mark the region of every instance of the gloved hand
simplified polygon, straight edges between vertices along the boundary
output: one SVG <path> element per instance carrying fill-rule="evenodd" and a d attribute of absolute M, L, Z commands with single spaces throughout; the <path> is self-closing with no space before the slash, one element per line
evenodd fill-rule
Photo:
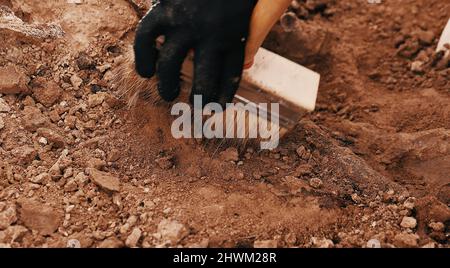
<path fill-rule="evenodd" d="M 203 105 L 213 102 L 217 102 L 223 105 L 232 101 L 241 80 L 245 54 L 246 43 L 249 33 L 249 27 L 251 16 L 257 0 L 156 0 L 148 13 L 141 21 L 138 27 L 134 46 L 136 70 L 141 77 L 150 78 L 156 74 L 159 79 L 158 92 L 163 99 L 170 102 L 177 98 L 180 92 L 180 73 L 182 64 L 190 49 L 194 49 L 195 56 L 194 63 L 194 78 L 191 96 L 191 102 L 194 95 L 203 95 Z M 156 50 L 156 38 L 165 35 L 165 41 L 160 51 Z"/>

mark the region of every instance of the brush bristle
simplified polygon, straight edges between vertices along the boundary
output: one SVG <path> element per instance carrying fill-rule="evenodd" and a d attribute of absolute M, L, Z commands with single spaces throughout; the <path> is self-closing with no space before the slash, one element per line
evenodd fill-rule
<path fill-rule="evenodd" d="M 157 91 L 158 80 L 156 76 L 150 79 L 143 78 L 136 73 L 135 66 L 134 55 L 133 51 L 130 47 L 125 54 L 117 63 L 117 65 L 114 71 L 113 79 L 113 83 L 117 88 L 120 98 L 125 99 L 128 104 L 129 108 L 137 106 L 138 99 L 150 104 L 155 104 L 160 102 L 161 100 Z"/>
<path fill-rule="evenodd" d="M 261 125 L 268 131 L 270 131 L 278 128 L 280 136 L 284 135 L 287 130 L 283 128 L 280 128 L 278 123 L 273 122 L 269 119 L 247 110 L 241 106 L 235 106 L 235 109 L 228 109 L 221 113 L 216 113 L 210 116 L 204 117 L 204 127 L 208 129 L 215 129 L 213 122 L 219 121 L 223 121 L 223 134 L 232 136 L 233 138 L 229 137 L 224 139 L 229 140 L 228 144 L 236 145 L 240 147 L 255 146 L 266 140 L 261 138 L 260 133 L 254 130 L 260 130 Z M 274 140 L 274 144 L 279 142 Z M 272 143 L 268 146 L 271 147 Z"/>
<path fill-rule="evenodd" d="M 259 129 L 260 124 L 265 124 L 268 130 L 279 127 L 266 118 L 258 116 L 257 113 L 250 112 L 239 106 L 235 106 L 235 109 L 228 109 L 221 113 L 215 113 L 210 116 L 203 117 L 204 127 L 211 129 L 212 125 L 210 125 L 216 118 L 221 117 L 224 123 L 223 128 L 224 134 L 231 133 L 235 138 L 230 137 L 215 139 L 203 139 L 206 144 L 213 144 L 220 148 L 223 146 L 234 146 L 242 149 L 251 146 L 255 146 L 263 140 L 259 137 L 251 137 L 252 130 Z M 156 76 L 150 79 L 143 78 L 137 74 L 135 69 L 134 54 L 132 48 L 130 47 L 123 58 L 119 60 L 113 72 L 114 76 L 113 81 L 114 86 L 117 90 L 119 97 L 126 101 L 129 109 L 142 105 L 148 104 L 154 106 L 158 106 L 164 103 L 160 97 L 157 90 L 158 80 Z M 185 82 L 181 82 L 181 94 L 178 101 L 187 102 L 189 93 L 190 85 Z M 284 134 L 287 130 L 282 128 L 280 131 L 280 136 Z M 236 116 L 240 113 L 246 116 Z M 234 120 L 225 120 L 228 118 L 234 118 Z M 166 111 L 170 114 L 170 108 Z"/>

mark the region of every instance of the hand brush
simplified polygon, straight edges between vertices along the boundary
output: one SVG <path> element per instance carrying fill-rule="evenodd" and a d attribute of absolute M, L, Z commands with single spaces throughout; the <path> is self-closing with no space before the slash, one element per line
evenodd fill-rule
<path fill-rule="evenodd" d="M 245 133 L 238 138 L 240 144 L 245 144 L 252 140 L 261 141 L 259 136 L 255 139 L 249 136 L 250 130 L 257 128 L 262 124 L 270 129 L 279 127 L 279 138 L 283 136 L 293 128 L 305 114 L 314 110 L 320 81 L 320 75 L 298 64 L 265 49 L 261 48 L 256 55 L 253 67 L 244 72 L 242 81 L 233 101 L 244 105 L 235 107 L 244 107 L 249 104 L 257 107 L 256 112 L 245 110 L 246 117 L 236 120 L 235 125 L 226 124 L 224 133 L 229 133 L 231 127 L 234 133 Z M 125 62 L 119 63 L 115 76 L 116 84 L 121 92 L 127 97 L 130 105 L 135 104 L 138 99 L 142 98 L 155 102 L 159 101 L 156 88 L 157 79 L 145 79 L 138 76 L 134 69 L 134 60 L 131 52 L 125 58 Z M 193 57 L 191 53 L 186 59 L 182 67 L 181 78 L 183 82 L 182 95 L 187 96 L 191 87 L 193 78 Z M 261 117 L 257 111 L 268 107 L 260 104 L 269 104 L 279 103 L 279 113 Z M 267 144 L 267 148 L 275 148 L 279 140 L 274 140 L 275 144 Z M 223 114 L 215 114 L 211 116 L 226 116 L 227 111 Z M 272 118 L 278 118 L 278 122 L 272 122 Z M 211 122 L 215 120 L 207 120 Z"/>

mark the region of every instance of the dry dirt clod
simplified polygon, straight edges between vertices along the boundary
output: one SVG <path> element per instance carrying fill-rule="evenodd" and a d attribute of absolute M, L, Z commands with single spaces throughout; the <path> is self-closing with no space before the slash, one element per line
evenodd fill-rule
<path fill-rule="evenodd" d="M 92 108 L 96 107 L 102 104 L 105 100 L 108 94 L 107 93 L 99 92 L 100 93 L 93 94 L 89 96 L 88 103 L 89 107 Z"/>
<path fill-rule="evenodd" d="M 285 185 L 289 191 L 289 192 L 294 194 L 301 190 L 303 188 L 309 188 L 305 183 L 305 182 L 295 177 L 291 176 L 287 176 L 281 181 L 283 181 L 283 185 Z"/>
<path fill-rule="evenodd" d="M 2 212 L 0 212 L 0 230 L 4 230 L 17 221 L 16 209 L 12 205 Z"/>
<path fill-rule="evenodd" d="M 13 150 L 13 156 L 14 154 L 17 158 L 18 162 L 19 165 L 23 165 L 24 166 L 29 165 L 32 161 L 36 159 L 37 155 L 37 151 L 33 148 L 28 146 L 23 146 Z"/>
<path fill-rule="evenodd" d="M 62 169 L 59 163 L 60 162 L 56 162 L 49 170 L 48 172 L 52 179 L 52 180 L 57 181 L 59 181 L 61 178 L 63 174 L 62 173 Z"/>
<path fill-rule="evenodd" d="M 65 138 L 61 135 L 55 131 L 47 128 L 40 128 L 36 130 L 38 134 L 39 135 L 47 139 L 47 141 L 51 143 L 57 148 L 64 148 L 67 142 Z"/>
<path fill-rule="evenodd" d="M 138 242 L 142 235 L 142 231 L 138 228 L 134 228 L 132 232 L 128 237 L 125 242 L 126 246 L 132 248 L 137 246 Z"/>
<path fill-rule="evenodd" d="M 105 190 L 111 192 L 119 192 L 120 190 L 120 180 L 116 177 L 108 173 L 104 172 L 98 170 L 93 168 L 89 168 L 88 171 L 91 181 L 95 183 L 96 185 Z"/>
<path fill-rule="evenodd" d="M 424 71 L 424 62 L 420 61 L 414 61 L 411 65 L 411 71 L 418 74 L 424 73 L 425 69 Z"/>
<path fill-rule="evenodd" d="M 51 176 L 47 173 L 42 173 L 30 179 L 31 182 L 37 184 L 45 184 L 51 180 Z"/>
<path fill-rule="evenodd" d="M 0 8 L 1 28 L 0 26 L 1 33 L 21 41 L 31 41 L 36 42 L 53 39 L 59 38 L 64 36 L 64 32 L 60 26 L 55 24 L 47 24 L 27 23 L 15 15 L 13 11 L 7 6 L 2 5 Z"/>
<path fill-rule="evenodd" d="M 72 85 L 76 90 L 80 89 L 81 85 L 82 85 L 83 81 L 78 75 L 75 74 L 71 76 L 70 81 Z"/>
<path fill-rule="evenodd" d="M 78 190 L 78 185 L 75 179 L 72 179 L 70 180 L 65 184 L 64 189 L 65 192 L 74 192 Z"/>
<path fill-rule="evenodd" d="M 417 220 L 415 218 L 409 217 L 404 217 L 402 220 L 402 221 L 400 225 L 404 228 L 414 229 L 417 225 Z"/>
<path fill-rule="evenodd" d="M 137 221 L 137 217 L 133 215 L 129 217 L 126 222 L 120 229 L 120 233 L 123 234 L 127 233 L 130 229 L 131 228 L 135 225 Z"/>
<path fill-rule="evenodd" d="M 432 222 L 428 225 L 429 227 L 429 228 L 436 232 L 443 232 L 445 229 L 445 225 L 441 222 Z"/>
<path fill-rule="evenodd" d="M 19 240 L 22 239 L 24 235 L 28 232 L 28 229 L 22 226 L 18 225 L 12 225 L 14 226 L 9 226 L 6 230 L 2 231 L 0 231 L 0 246 L 2 242 L 3 243 L 13 243 L 17 241 L 15 240 Z"/>
<path fill-rule="evenodd" d="M 62 211 L 59 210 L 36 201 L 27 201 L 29 200 L 19 202 L 20 207 L 19 212 L 19 218 L 22 223 L 27 227 L 31 229 L 39 232 L 43 235 L 50 235 L 54 233 L 59 227 L 62 222 L 63 215 Z"/>
<path fill-rule="evenodd" d="M 311 165 L 307 164 L 303 164 L 303 165 L 298 166 L 295 171 L 293 175 L 299 177 L 300 177 L 312 174 L 313 168 Z"/>
<path fill-rule="evenodd" d="M 186 174 L 194 178 L 201 178 L 203 176 L 203 172 L 200 166 L 198 165 L 193 164 L 186 170 Z"/>
<path fill-rule="evenodd" d="M 33 89 L 33 95 L 36 100 L 46 107 L 50 107 L 60 100 L 62 93 L 62 89 L 54 82 L 49 82 L 45 84 L 45 85 L 37 87 L 38 88 Z"/>
<path fill-rule="evenodd" d="M 417 214 L 416 217 L 419 223 L 426 223 L 430 221 L 440 222 L 444 223 L 450 221 L 450 210 L 447 205 L 442 203 L 435 197 L 428 196 L 418 199 L 416 202 L 416 210 Z"/>
<path fill-rule="evenodd" d="M 235 162 L 239 161 L 239 154 L 237 149 L 235 148 L 228 148 L 220 154 L 222 160 L 228 162 Z"/>
<path fill-rule="evenodd" d="M 409 198 L 404 202 L 403 206 L 406 208 L 404 209 L 413 210 L 415 206 L 415 199 L 413 198 Z"/>
<path fill-rule="evenodd" d="M 103 169 L 107 164 L 104 160 L 98 158 L 92 157 L 87 160 L 86 165 L 87 167 L 92 168 L 99 170 Z"/>
<path fill-rule="evenodd" d="M 121 155 L 120 151 L 116 149 L 112 149 L 110 153 L 108 153 L 107 160 L 109 162 L 115 162 L 120 159 Z"/>
<path fill-rule="evenodd" d="M 166 219 L 164 219 L 159 223 L 158 228 L 158 232 L 160 235 L 163 241 L 169 241 L 173 244 L 177 243 L 187 236 L 189 233 L 186 227 L 182 224 L 177 221 L 173 220 L 173 221 Z"/>
<path fill-rule="evenodd" d="M 403 233 L 396 235 L 393 242 L 394 242 L 394 245 L 399 248 L 413 248 L 418 246 L 418 244 L 419 236 L 415 234 L 410 234 Z"/>
<path fill-rule="evenodd" d="M 31 131 L 29 132 L 34 132 L 39 128 L 43 127 L 49 124 L 49 119 L 44 115 L 42 113 L 38 108 L 30 106 L 26 106 L 24 109 L 23 114 L 23 124 L 26 130 Z"/>
<path fill-rule="evenodd" d="M 0 98 L 0 113 L 7 113 L 11 111 L 11 109 L 7 102 L 2 98 Z"/>
<path fill-rule="evenodd" d="M 422 44 L 426 45 L 430 45 L 434 42 L 435 36 L 434 32 L 432 31 L 418 31 L 416 34 L 417 37 Z"/>
<path fill-rule="evenodd" d="M 28 91 L 28 84 L 30 80 L 28 76 L 25 75 L 25 70 L 15 66 L 10 65 L 0 68 L 0 94 L 19 94 L 24 93 Z"/>

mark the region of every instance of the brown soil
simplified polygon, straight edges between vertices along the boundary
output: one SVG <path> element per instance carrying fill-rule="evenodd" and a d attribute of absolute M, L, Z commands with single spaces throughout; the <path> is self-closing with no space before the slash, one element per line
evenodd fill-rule
<path fill-rule="evenodd" d="M 433 51 L 450 13 L 450 2 L 439 0 L 394 0 L 372 5 L 365 1 L 302 1 L 293 9 L 304 25 L 312 25 L 328 33 L 326 50 L 316 56 L 301 58 L 296 43 L 277 43 L 281 26 L 276 27 L 266 46 L 321 73 L 322 81 L 317 110 L 302 121 L 273 153 L 194 141 L 175 141 L 170 134 L 170 117 L 165 104 L 151 105 L 142 101 L 130 110 L 117 94 L 113 74 L 132 41 L 134 29 L 145 7 L 140 1 L 83 0 L 76 4 L 64 0 L 44 1 L 34 5 L 22 0 L 0 0 L 0 4 L 8 7 L 24 23 L 11 30 L 0 20 L 0 165 L 0 247 L 62 247 L 71 246 L 94 247 L 246 247 L 274 245 L 281 247 L 367 247 L 379 243 L 384 247 L 448 247 L 450 215 L 450 70 Z M 417 61 L 424 62 L 422 70 L 411 70 L 411 64 Z M 56 29 L 62 29 L 66 34 L 61 38 Z M 431 33 L 431 43 L 424 42 Z"/>

